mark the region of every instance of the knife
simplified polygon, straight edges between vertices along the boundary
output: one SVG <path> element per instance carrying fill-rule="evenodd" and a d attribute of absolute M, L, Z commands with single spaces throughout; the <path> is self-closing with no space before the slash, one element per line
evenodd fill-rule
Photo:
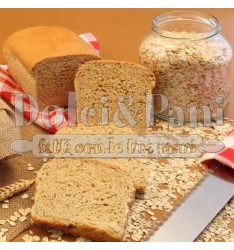
<path fill-rule="evenodd" d="M 212 170 L 211 169 L 204 178 L 182 202 L 179 206 L 162 224 L 154 234 L 148 241 L 153 242 L 193 242 L 218 213 L 234 195 L 234 171 L 223 166 L 219 166 Z"/>

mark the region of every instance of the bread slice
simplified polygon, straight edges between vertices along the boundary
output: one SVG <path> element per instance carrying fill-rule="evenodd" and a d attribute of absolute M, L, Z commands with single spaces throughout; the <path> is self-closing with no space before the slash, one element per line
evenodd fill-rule
<path fill-rule="evenodd" d="M 82 122 L 84 125 L 84 112 L 88 108 L 92 108 L 92 115 L 87 115 L 88 119 L 85 122 L 89 124 L 102 124 L 102 117 L 108 118 L 109 122 L 112 122 L 121 127 L 128 124 L 139 133 L 144 133 L 146 126 L 146 94 L 152 94 L 152 90 L 155 86 L 155 78 L 153 72 L 142 66 L 134 63 L 104 60 L 100 61 L 93 61 L 87 62 L 80 67 L 76 75 L 74 82 L 77 100 L 77 116 L 78 124 Z M 121 101 L 121 97 L 125 97 L 123 102 L 131 117 L 126 112 L 123 116 L 123 112 L 117 112 L 120 110 L 118 102 Z M 109 114 L 102 112 L 104 107 L 109 110 Z M 136 124 L 132 123 L 131 122 L 131 118 L 135 118 Z M 126 119 L 127 116 L 130 119 Z"/>
<path fill-rule="evenodd" d="M 134 182 L 136 188 L 138 193 L 143 193 L 148 181 L 148 173 L 149 171 L 147 166 L 145 163 L 145 159 L 135 158 L 98 158 L 98 161 L 105 163 L 110 163 L 120 168 L 129 174 L 132 178 Z M 89 127 L 81 124 L 75 127 L 67 127 L 62 129 L 57 132 L 57 134 L 70 134 L 89 135 L 87 134 L 94 135 L 105 135 L 109 134 L 114 135 L 120 135 L 125 136 L 132 135 L 136 135 L 132 129 L 133 128 L 127 127 L 122 128 L 116 127 L 113 123 L 107 126 L 100 126 L 102 125 Z"/>
<path fill-rule="evenodd" d="M 135 193 L 135 189 L 131 178 L 123 171 L 111 165 L 101 163 L 94 160 L 68 159 L 53 159 L 43 165 L 36 178 L 36 187 L 35 202 L 32 209 L 32 217 L 35 222 L 40 225 L 61 229 L 76 235 L 89 238 L 95 241 L 120 241 L 123 239 L 126 222 L 132 205 L 134 201 Z"/>
<path fill-rule="evenodd" d="M 50 105 L 56 105 L 60 107 L 66 107 L 68 104 L 68 91 L 74 91 L 74 80 L 75 74 L 79 66 L 86 61 L 100 59 L 95 50 L 90 45 L 85 42 L 76 34 L 74 32 L 62 27 L 52 26 L 38 26 L 21 30 L 9 36 L 4 44 L 3 49 L 4 56 L 9 68 L 10 73 L 17 83 L 21 86 L 25 93 L 29 94 L 36 98 L 39 105 L 39 109 L 41 110 Z"/>

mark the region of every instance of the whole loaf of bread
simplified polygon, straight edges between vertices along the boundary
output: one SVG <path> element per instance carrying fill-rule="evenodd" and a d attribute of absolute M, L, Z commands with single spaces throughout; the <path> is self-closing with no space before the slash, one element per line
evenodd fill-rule
<path fill-rule="evenodd" d="M 56 105 L 60 107 L 66 107 L 68 104 L 68 91 L 74 91 L 74 80 L 75 74 L 79 66 L 86 61 L 100 59 L 97 53 L 89 44 L 84 41 L 74 32 L 66 28 L 54 26 L 38 26 L 21 30 L 9 36 L 4 44 L 3 49 L 4 56 L 9 68 L 10 73 L 16 82 L 20 85 L 24 92 L 35 97 L 40 109 L 41 110 L 50 105 Z"/>

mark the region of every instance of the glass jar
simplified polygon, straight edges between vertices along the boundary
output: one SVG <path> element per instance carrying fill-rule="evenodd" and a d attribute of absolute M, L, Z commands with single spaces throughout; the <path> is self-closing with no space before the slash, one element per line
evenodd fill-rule
<path fill-rule="evenodd" d="M 232 54 L 232 50 L 229 44 L 224 37 L 220 35 L 220 25 L 218 20 L 213 16 L 203 13 L 191 11 L 173 11 L 160 14 L 153 19 L 152 24 L 152 31 L 145 37 L 140 46 L 139 52 L 141 63 L 151 69 L 154 73 L 156 77 L 156 86 L 154 90 L 155 98 L 155 107 L 154 111 L 156 116 L 167 120 L 171 118 L 180 122 L 203 121 L 222 119 L 223 113 L 228 103 L 228 73 Z"/>

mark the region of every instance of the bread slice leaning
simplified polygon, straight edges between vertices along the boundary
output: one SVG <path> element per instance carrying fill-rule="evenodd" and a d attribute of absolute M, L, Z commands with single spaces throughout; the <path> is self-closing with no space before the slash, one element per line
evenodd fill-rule
<path fill-rule="evenodd" d="M 54 227 L 76 235 L 89 238 L 95 241 L 121 241 L 124 236 L 125 227 L 130 209 L 134 201 L 135 193 L 134 185 L 130 177 L 123 171 L 111 165 L 106 164 L 93 160 L 67 159 L 53 159 L 43 165 L 36 178 L 36 187 L 35 202 L 32 209 L 32 217 L 35 222 L 40 225 L 50 227 Z"/>
<path fill-rule="evenodd" d="M 134 182 L 137 192 L 143 193 L 148 181 L 148 175 L 149 171 L 148 167 L 145 163 L 145 159 L 137 158 L 97 158 L 99 162 L 108 163 L 120 168 L 129 174 L 132 178 Z M 91 127 L 80 124 L 75 127 L 68 127 L 61 129 L 56 133 L 59 135 L 63 135 L 70 134 L 77 135 L 75 134 L 82 135 L 109 135 L 107 134 L 114 135 L 119 135 L 127 138 L 128 141 L 128 135 L 136 135 L 133 130 L 129 127 L 119 128 L 112 123 L 106 126 L 99 125 L 95 126 L 91 126 Z"/>
<path fill-rule="evenodd" d="M 92 61 L 84 63 L 79 69 L 76 75 L 74 83 L 75 87 L 77 102 L 77 116 L 78 124 L 83 123 L 93 125 L 104 124 L 101 122 L 107 120 L 114 123 L 118 126 L 130 125 L 137 133 L 144 133 L 147 125 L 147 114 L 151 114 L 152 105 L 148 102 L 147 96 L 152 95 L 152 90 L 155 86 L 155 76 L 149 69 L 140 65 L 134 63 L 106 60 L 101 60 L 99 61 Z M 146 112 L 147 103 L 149 106 L 148 112 Z M 86 116 L 88 110 L 90 111 Z"/>
<path fill-rule="evenodd" d="M 100 59 L 96 51 L 87 43 L 82 40 L 77 34 L 70 30 L 63 27 L 53 26 L 38 26 L 34 27 L 28 28 L 19 31 L 9 36 L 3 46 L 3 54 L 8 65 L 8 69 L 11 75 L 24 91 L 24 92 L 33 96 L 39 104 L 39 111 L 50 105 L 56 105 L 62 108 L 68 106 L 68 93 L 75 90 L 73 85 L 75 74 L 79 66 L 86 61 L 91 60 L 96 60 Z"/>

